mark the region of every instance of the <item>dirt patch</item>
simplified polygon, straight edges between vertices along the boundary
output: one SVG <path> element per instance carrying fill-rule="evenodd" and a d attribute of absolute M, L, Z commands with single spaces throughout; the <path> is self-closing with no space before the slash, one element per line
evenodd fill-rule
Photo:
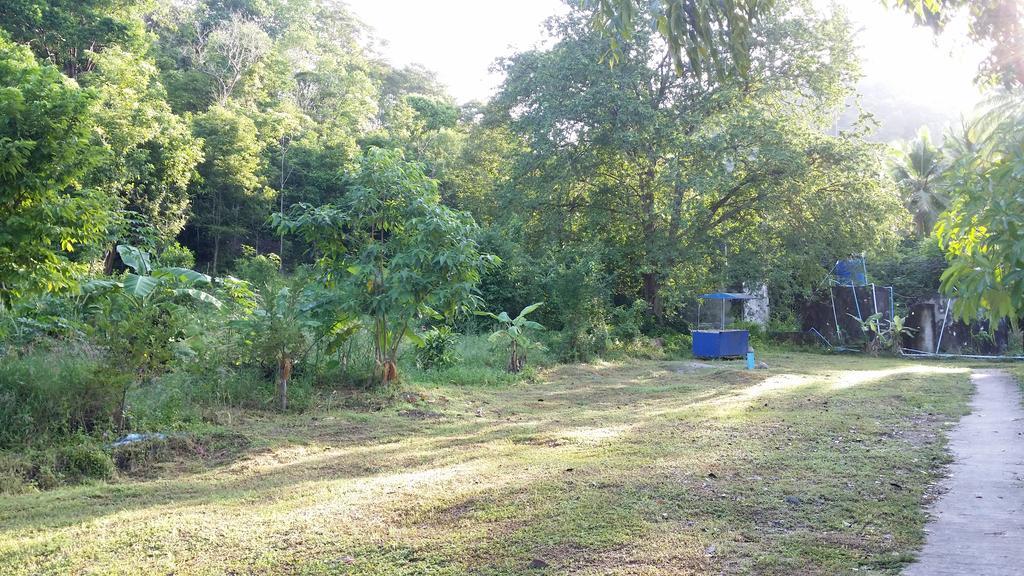
<path fill-rule="evenodd" d="M 121 473 L 134 478 L 147 478 L 157 476 L 180 465 L 186 468 L 189 462 L 198 462 L 205 466 L 214 466 L 227 463 L 235 459 L 251 445 L 250 439 L 240 434 L 228 433 L 219 433 L 203 436 L 188 434 L 172 435 L 162 439 L 150 439 L 112 448 L 111 454 L 113 461 Z"/>
<path fill-rule="evenodd" d="M 552 448 L 562 446 L 566 444 L 566 440 L 556 438 L 532 436 L 525 437 L 516 437 L 511 439 L 514 444 L 523 445 L 548 447 Z"/>
<path fill-rule="evenodd" d="M 677 373 L 684 374 L 715 368 L 717 366 L 703 362 L 691 361 L 687 362 L 673 363 L 670 367 L 671 370 Z"/>
<path fill-rule="evenodd" d="M 414 420 L 439 420 L 445 418 L 444 414 L 432 411 L 419 409 L 408 409 L 399 411 L 397 415 Z"/>

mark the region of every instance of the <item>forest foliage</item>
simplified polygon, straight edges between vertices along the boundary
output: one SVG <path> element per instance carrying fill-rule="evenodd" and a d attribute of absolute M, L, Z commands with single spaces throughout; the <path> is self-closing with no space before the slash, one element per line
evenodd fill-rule
<path fill-rule="evenodd" d="M 304 410 L 343 389 L 391 390 L 401 372 L 478 384 L 531 374 L 528 361 L 581 360 L 624 352 L 680 354 L 698 293 L 769 286 L 775 326 L 790 327 L 838 257 L 864 253 L 907 292 L 924 298 L 936 290 L 945 264 L 930 231 L 935 224 L 953 263 L 942 277 L 942 287 L 974 290 L 961 309 L 1015 315 L 1021 302 L 1015 199 L 1020 109 L 1004 103 L 938 147 L 925 137 L 898 150 L 870 141 L 867 122 L 839 132 L 833 120 L 851 98 L 860 72 L 850 24 L 841 10 L 823 12 L 800 0 L 757 2 L 755 18 L 699 1 L 713 27 L 680 36 L 693 22 L 679 13 L 630 2 L 585 3 L 546 23 L 550 43 L 497 61 L 506 78 L 491 101 L 457 104 L 432 73 L 418 66 L 395 68 L 374 51 L 371 32 L 338 0 L 201 0 L 169 3 L 146 0 L 16 0 L 0 5 L 0 355 L 0 394 L 5 400 L 0 449 L 34 444 L 41 438 L 174 427 L 209 419 L 215 406 Z M 54 380 L 90 402 L 66 405 L 50 398 Z M 467 336 L 492 331 L 494 346 Z"/>

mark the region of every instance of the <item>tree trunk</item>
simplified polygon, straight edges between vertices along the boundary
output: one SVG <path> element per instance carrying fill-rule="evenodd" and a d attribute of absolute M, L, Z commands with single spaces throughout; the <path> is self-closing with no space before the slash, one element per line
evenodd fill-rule
<path fill-rule="evenodd" d="M 218 264 L 220 249 L 220 241 L 221 239 L 219 231 L 215 236 L 214 243 L 214 250 L 212 262 L 212 275 L 216 277 L 217 273 Z"/>
<path fill-rule="evenodd" d="M 111 246 L 104 255 L 103 274 L 107 276 L 112 275 L 115 258 L 116 250 L 116 243 L 111 245 Z"/>
<path fill-rule="evenodd" d="M 398 379 L 397 363 L 392 359 L 386 358 L 377 362 L 376 372 L 377 374 L 377 378 L 380 384 L 386 386 Z"/>
<path fill-rule="evenodd" d="M 516 342 L 512 341 L 510 348 L 510 357 L 506 368 L 508 373 L 519 373 L 523 369 L 526 360 L 525 351 L 521 352 Z"/>
<path fill-rule="evenodd" d="M 649 309 L 659 323 L 664 319 L 664 308 L 659 296 L 660 281 L 657 273 L 651 272 L 642 274 L 643 286 L 643 298 L 648 303 Z"/>
<path fill-rule="evenodd" d="M 292 370 L 292 360 L 286 356 L 280 360 L 279 365 L 277 388 L 277 394 L 278 406 L 281 411 L 286 411 L 288 406 L 287 390 Z"/>

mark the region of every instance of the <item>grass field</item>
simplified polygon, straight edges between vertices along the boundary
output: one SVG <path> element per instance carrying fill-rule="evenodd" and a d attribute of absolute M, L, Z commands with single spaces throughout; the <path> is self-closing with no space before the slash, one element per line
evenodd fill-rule
<path fill-rule="evenodd" d="M 917 364 L 894 360 L 779 353 L 767 358 L 771 369 L 747 372 L 734 365 L 697 369 L 687 362 L 638 362 L 561 366 L 544 372 L 533 382 L 488 387 L 416 386 L 403 391 L 400 402 L 377 411 L 336 411 L 286 417 L 260 413 L 234 414 L 230 428 L 246 437 L 245 448 L 165 464 L 154 476 L 0 498 L 0 574 L 780 574 L 892 574 L 910 559 L 922 543 L 928 489 L 946 462 L 941 432 L 966 412 L 970 389 L 967 370 L 950 364 Z"/>

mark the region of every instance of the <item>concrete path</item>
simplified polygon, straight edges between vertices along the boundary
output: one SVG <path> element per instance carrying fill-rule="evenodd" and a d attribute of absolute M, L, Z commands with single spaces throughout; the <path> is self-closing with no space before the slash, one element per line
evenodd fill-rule
<path fill-rule="evenodd" d="M 963 418 L 950 434 L 950 447 L 955 459 L 948 478 L 942 483 L 946 491 L 931 509 L 932 517 L 926 527 L 926 544 L 917 563 L 904 570 L 904 576 L 938 576 L 957 575 L 980 576 L 1018 576 L 1024 573 L 1024 410 L 1021 405 L 1021 392 L 1013 378 L 1000 370 L 975 370 L 971 376 L 976 387 L 971 414 Z"/>

